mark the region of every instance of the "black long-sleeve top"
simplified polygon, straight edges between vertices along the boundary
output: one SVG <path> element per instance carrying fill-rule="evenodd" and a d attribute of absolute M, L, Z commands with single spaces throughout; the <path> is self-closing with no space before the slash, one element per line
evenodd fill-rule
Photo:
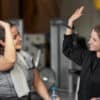
<path fill-rule="evenodd" d="M 82 66 L 82 71 L 80 77 L 80 85 L 78 95 L 78 100 L 90 100 L 90 98 L 95 97 L 100 97 L 100 58 L 97 58 L 95 52 L 91 52 L 87 50 L 74 45 L 74 41 L 73 40 L 74 36 L 72 35 L 64 35 L 63 46 L 63 52 L 65 56 L 66 56 L 76 63 Z"/>

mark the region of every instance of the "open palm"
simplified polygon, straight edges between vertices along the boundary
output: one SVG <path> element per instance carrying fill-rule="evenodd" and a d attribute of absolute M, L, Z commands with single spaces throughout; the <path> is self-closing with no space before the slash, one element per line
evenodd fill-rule
<path fill-rule="evenodd" d="M 81 17 L 84 9 L 84 6 L 81 6 L 81 7 L 75 10 L 75 11 L 70 18 L 71 21 L 74 21 Z"/>

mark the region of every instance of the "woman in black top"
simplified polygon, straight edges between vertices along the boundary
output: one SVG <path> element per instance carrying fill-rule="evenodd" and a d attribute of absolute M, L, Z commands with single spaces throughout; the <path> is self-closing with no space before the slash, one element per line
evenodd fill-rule
<path fill-rule="evenodd" d="M 82 66 L 82 70 L 80 78 L 80 85 L 78 95 L 78 100 L 96 100 L 92 98 L 95 98 L 93 97 L 99 98 L 100 96 L 100 25 L 96 25 L 92 30 L 90 34 L 89 46 L 89 50 L 86 49 L 86 50 L 83 48 L 79 48 L 79 47 L 74 45 L 73 38 L 74 38 L 74 34 L 72 34 L 73 32 L 73 28 L 72 28 L 75 21 L 82 16 L 82 11 L 83 13 L 84 7 L 82 6 L 76 10 L 69 19 L 68 22 L 66 32 L 64 36 L 63 47 L 63 51 L 64 55 L 68 57 L 72 60 L 78 64 Z"/>

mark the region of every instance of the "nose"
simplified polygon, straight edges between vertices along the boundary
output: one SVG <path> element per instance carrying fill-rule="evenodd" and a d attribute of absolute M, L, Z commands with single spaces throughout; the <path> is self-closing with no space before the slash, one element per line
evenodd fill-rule
<path fill-rule="evenodd" d="M 18 38 L 21 42 L 22 40 L 22 38 L 19 34 Z"/>
<path fill-rule="evenodd" d="M 20 36 L 20 41 L 22 41 L 22 38 Z"/>
<path fill-rule="evenodd" d="M 88 42 L 88 44 L 91 44 L 91 37 Z"/>
<path fill-rule="evenodd" d="M 89 39 L 88 44 L 90 44 L 90 40 Z"/>

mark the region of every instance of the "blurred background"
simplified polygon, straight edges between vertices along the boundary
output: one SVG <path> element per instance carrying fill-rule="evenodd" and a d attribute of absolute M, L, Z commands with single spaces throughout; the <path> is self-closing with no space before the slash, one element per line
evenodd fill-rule
<path fill-rule="evenodd" d="M 75 64 L 65 57 L 62 53 L 62 46 L 63 36 L 66 28 L 65 25 L 67 24 L 67 20 L 75 10 L 77 8 L 83 5 L 85 8 L 83 16 L 75 23 L 75 31 L 81 36 L 85 38 L 87 44 L 89 33 L 92 27 L 96 24 L 100 23 L 100 0 L 0 0 L 0 19 L 6 20 L 10 20 L 17 24 L 23 38 L 23 49 L 27 51 L 33 56 L 36 67 L 39 68 L 41 76 L 49 88 L 54 82 L 58 88 L 59 92 L 63 99 L 61 100 L 74 100 L 75 93 L 77 86 L 78 82 L 77 79 L 79 78 L 79 74 L 74 73 L 73 69 L 80 71 L 81 67 Z"/>

